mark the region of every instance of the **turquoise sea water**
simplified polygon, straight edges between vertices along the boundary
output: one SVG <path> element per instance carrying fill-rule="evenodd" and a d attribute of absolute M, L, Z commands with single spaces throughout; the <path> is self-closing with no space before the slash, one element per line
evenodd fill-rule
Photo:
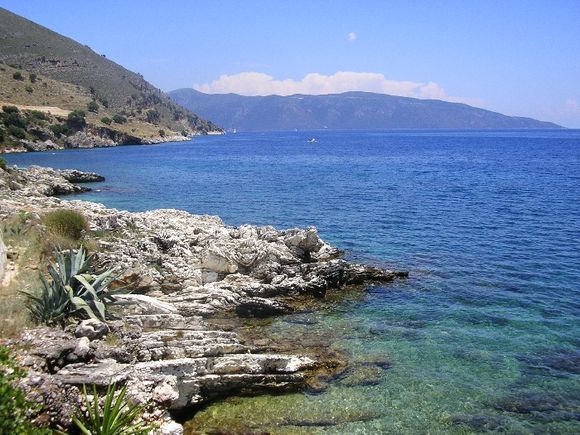
<path fill-rule="evenodd" d="M 284 338 L 316 339 L 349 355 L 352 367 L 323 392 L 230 399 L 209 406 L 198 414 L 190 426 L 199 429 L 234 427 L 239 430 L 283 432 L 426 433 L 492 431 L 515 433 L 580 433 L 580 130 L 554 131 L 425 131 L 253 133 L 197 138 L 188 143 L 65 151 L 6 156 L 9 163 L 68 167 L 101 172 L 108 180 L 93 187 L 101 190 L 77 197 L 132 211 L 172 206 L 196 213 L 219 214 L 228 224 L 255 223 L 283 227 L 316 225 L 324 238 L 345 250 L 349 258 L 409 270 L 410 278 L 326 304 L 321 311 L 281 317 L 263 327 L 266 333 Z"/>

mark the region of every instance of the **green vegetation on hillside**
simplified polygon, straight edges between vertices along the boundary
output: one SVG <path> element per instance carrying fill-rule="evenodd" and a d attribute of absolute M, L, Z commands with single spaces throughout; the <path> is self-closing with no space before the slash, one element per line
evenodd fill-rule
<path fill-rule="evenodd" d="M 10 12 L 0 7 L 0 37 L 2 44 L 0 55 L 0 105 L 33 106 L 54 116 L 67 116 L 62 113 L 77 110 L 86 112 L 86 132 L 118 142 L 141 143 L 157 137 L 160 128 L 164 129 L 167 135 L 188 134 L 201 134 L 221 128 L 181 107 L 161 91 L 150 84 L 139 74 L 132 72 L 96 53 L 89 48 Z M 4 135 L 0 145 L 7 147 L 18 147 L 21 140 L 42 141 L 55 138 L 50 136 L 45 139 L 33 136 L 25 127 L 17 127 L 23 130 L 0 131 Z M 75 132 L 60 130 L 56 136 L 57 144 L 61 137 Z M 108 124 L 101 119 L 111 119 L 116 122 Z M 125 120 L 118 123 L 114 117 Z"/>

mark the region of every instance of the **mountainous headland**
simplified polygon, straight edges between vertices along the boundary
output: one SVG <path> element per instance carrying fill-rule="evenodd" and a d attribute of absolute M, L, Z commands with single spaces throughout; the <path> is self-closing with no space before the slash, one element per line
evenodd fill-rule
<path fill-rule="evenodd" d="M 145 80 L 142 75 L 130 71 L 79 43 L 19 16 L 0 8 L 0 107 L 4 108 L 0 114 L 0 148 L 5 151 L 18 151 L 153 143 L 186 139 L 194 135 L 222 132 L 221 128 L 182 107 Z"/>
<path fill-rule="evenodd" d="M 168 93 L 175 101 L 187 108 L 213 120 L 228 130 L 253 131 L 332 129 L 540 129 L 562 128 L 555 124 L 522 117 L 513 117 L 463 104 L 443 101 L 412 98 L 365 92 L 349 92 L 338 94 L 321 95 L 259 96 L 245 96 L 234 94 L 207 94 L 188 88 L 172 91 Z"/>

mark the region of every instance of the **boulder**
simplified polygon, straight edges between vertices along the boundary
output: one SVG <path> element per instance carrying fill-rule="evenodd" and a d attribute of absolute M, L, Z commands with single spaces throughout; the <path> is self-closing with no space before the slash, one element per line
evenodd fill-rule
<path fill-rule="evenodd" d="M 96 319 L 87 319 L 80 322 L 77 327 L 75 331 L 75 337 L 85 337 L 90 340 L 94 340 L 101 339 L 109 333 L 109 328 L 107 324 L 103 322 Z"/>

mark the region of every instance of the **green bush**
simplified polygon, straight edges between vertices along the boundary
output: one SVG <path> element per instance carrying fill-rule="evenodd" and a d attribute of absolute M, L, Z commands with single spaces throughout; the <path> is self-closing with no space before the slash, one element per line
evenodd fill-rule
<path fill-rule="evenodd" d="M 19 139 L 24 139 L 26 136 L 26 131 L 22 128 L 15 125 L 9 125 L 8 128 L 8 133 L 13 136 Z"/>
<path fill-rule="evenodd" d="M 25 88 L 26 92 L 31 93 L 33 93 L 33 88 L 30 86 L 26 86 Z"/>
<path fill-rule="evenodd" d="M 68 126 L 61 124 L 54 124 L 49 127 L 49 128 L 56 136 L 60 136 L 62 135 L 66 136 L 71 135 L 72 131 Z"/>
<path fill-rule="evenodd" d="M 67 118 L 66 122 L 67 126 L 73 129 L 78 130 L 82 129 L 86 124 L 85 116 L 85 112 L 80 110 L 75 110 L 70 112 Z"/>
<path fill-rule="evenodd" d="M 87 105 L 87 110 L 90 112 L 97 113 L 99 109 L 97 103 L 94 101 L 90 101 Z"/>
<path fill-rule="evenodd" d="M 13 79 L 18 80 L 22 80 L 24 79 L 21 73 L 22 72 L 16 71 L 18 72 L 14 72 L 13 77 Z"/>
<path fill-rule="evenodd" d="M 126 386 L 124 386 L 117 392 L 116 384 L 112 383 L 108 387 L 103 401 L 94 385 L 90 399 L 85 386 L 83 386 L 83 400 L 86 411 L 85 413 L 78 412 L 73 418 L 73 422 L 83 434 L 116 435 L 144 435 L 149 433 L 154 429 L 139 419 L 145 410 L 144 406 L 128 402 L 126 398 Z M 104 404 L 100 405 L 101 400 Z"/>
<path fill-rule="evenodd" d="M 101 120 L 101 122 L 107 125 L 109 125 L 113 122 L 112 121 L 110 118 L 106 117 L 102 117 Z"/>
<path fill-rule="evenodd" d="M 30 73 L 29 75 L 29 79 L 31 83 L 35 83 L 37 80 L 37 74 L 33 73 Z"/>
<path fill-rule="evenodd" d="M 50 118 L 48 114 L 44 112 L 36 110 L 31 110 L 25 112 L 28 119 L 35 121 L 35 122 L 40 121 L 48 121 Z"/>
<path fill-rule="evenodd" d="M 28 121 L 26 118 L 19 113 L 13 112 L 3 113 L 2 118 L 4 125 L 8 126 L 12 125 L 21 128 L 26 128 Z"/>
<path fill-rule="evenodd" d="M 15 106 L 3 105 L 2 108 L 3 112 L 8 114 L 9 113 L 19 113 L 19 109 Z"/>
<path fill-rule="evenodd" d="M 16 434 L 20 435 L 29 434 L 47 434 L 51 432 L 44 430 L 33 425 L 27 415 L 27 411 L 35 409 L 36 405 L 28 401 L 23 391 L 15 387 L 14 382 L 24 374 L 22 370 L 15 364 L 8 349 L 0 344 L 0 434 Z"/>
<path fill-rule="evenodd" d="M 103 107 L 107 108 L 109 107 L 109 103 L 107 99 L 101 96 L 98 96 L 97 99 L 103 106 Z"/>
<path fill-rule="evenodd" d="M 126 117 L 120 114 L 116 114 L 113 116 L 113 120 L 115 123 L 122 124 L 126 123 L 127 121 Z"/>
<path fill-rule="evenodd" d="M 51 211 L 44 215 L 43 220 L 44 225 L 51 231 L 56 234 L 73 240 L 80 240 L 83 235 L 88 229 L 88 224 L 84 215 L 77 211 L 69 209 L 57 209 L 59 210 Z"/>
<path fill-rule="evenodd" d="M 1 157 L 0 158 L 0 169 L 4 170 L 5 172 L 7 169 L 7 163 L 5 159 Z"/>
<path fill-rule="evenodd" d="M 161 129 L 159 129 L 158 132 L 161 137 L 164 137 L 166 134 L 165 130 Z"/>
<path fill-rule="evenodd" d="M 153 109 L 146 111 L 146 116 L 147 122 L 153 123 L 157 123 L 160 119 L 160 115 L 158 111 L 154 109 Z"/>

